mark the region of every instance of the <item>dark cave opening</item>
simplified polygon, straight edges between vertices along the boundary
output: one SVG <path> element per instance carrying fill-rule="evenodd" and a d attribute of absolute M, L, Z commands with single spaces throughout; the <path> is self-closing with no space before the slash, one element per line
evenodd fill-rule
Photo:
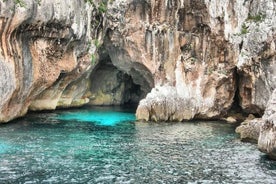
<path fill-rule="evenodd" d="M 90 77 L 90 91 L 91 95 L 90 100 L 90 105 L 105 105 L 103 106 L 112 105 L 119 105 L 138 106 L 139 101 L 146 96 L 147 92 L 143 91 L 140 85 L 135 83 L 131 75 L 128 74 L 114 66 L 109 55 L 105 53 L 101 53 L 99 61 L 97 65 L 93 71 Z"/>
<path fill-rule="evenodd" d="M 233 75 L 234 75 L 235 85 L 235 93 L 233 99 L 232 105 L 227 114 L 227 116 L 236 117 L 234 118 L 238 121 L 236 122 L 243 122 L 246 118 L 248 115 L 249 114 L 245 112 L 242 107 L 241 104 L 242 99 L 241 99 L 239 86 L 240 82 L 240 77 L 237 68 L 234 68 Z"/>
<path fill-rule="evenodd" d="M 244 94 L 245 93 L 251 94 L 251 91 L 249 92 L 246 91 L 248 90 L 252 90 L 241 86 L 239 85 L 243 82 L 242 79 L 242 73 L 241 75 L 236 67 L 234 70 L 234 75 L 233 73 L 236 83 L 236 87 L 235 94 L 233 98 L 233 102 L 231 107 L 229 111 L 229 115 L 233 115 L 237 117 L 240 121 L 244 121 L 247 116 L 248 118 L 249 114 L 251 114 L 258 118 L 262 116 L 261 115 L 257 113 L 252 112 L 252 110 L 248 110 L 242 107 L 242 100 L 243 100 L 241 96 L 241 89 L 239 88 L 242 88 Z"/>
<path fill-rule="evenodd" d="M 244 114 L 242 107 L 240 106 L 240 102 L 241 100 L 239 88 L 240 78 L 238 72 L 236 67 L 234 70 L 234 75 L 233 73 L 236 82 L 235 86 L 236 85 L 235 89 L 236 87 L 235 94 L 233 99 L 233 103 L 231 108 L 231 112 L 240 113 Z"/>

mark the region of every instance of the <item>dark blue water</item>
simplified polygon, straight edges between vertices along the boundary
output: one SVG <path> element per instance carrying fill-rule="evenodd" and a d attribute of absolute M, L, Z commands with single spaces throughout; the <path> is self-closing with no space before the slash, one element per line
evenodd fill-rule
<path fill-rule="evenodd" d="M 240 142 L 234 131 L 235 126 L 218 122 L 166 123 L 149 123 L 135 122 L 134 113 L 116 109 L 87 109 L 64 111 L 60 111 L 53 113 L 31 114 L 24 118 L 12 123 L 0 126 L 0 183 L 255 183 L 262 183 L 267 184 L 276 183 L 276 162 L 271 161 L 256 149 L 256 145 Z"/>

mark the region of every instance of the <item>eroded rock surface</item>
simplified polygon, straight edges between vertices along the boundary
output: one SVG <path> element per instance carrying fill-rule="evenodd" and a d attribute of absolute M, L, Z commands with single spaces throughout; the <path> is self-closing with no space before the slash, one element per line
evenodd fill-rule
<path fill-rule="evenodd" d="M 268 103 L 266 110 L 263 117 L 262 118 L 264 122 L 265 123 L 261 126 L 260 133 L 258 141 L 258 148 L 263 152 L 268 153 L 268 155 L 272 158 L 276 160 L 276 91 L 275 89 L 271 97 L 271 98 Z"/>
<path fill-rule="evenodd" d="M 253 142 L 257 143 L 259 138 L 261 128 L 264 123 L 262 119 L 260 118 L 256 119 L 250 120 L 245 120 L 240 126 L 236 128 L 236 133 L 239 133 L 240 135 L 241 140 L 246 141 Z"/>
<path fill-rule="evenodd" d="M 227 114 L 233 103 L 235 94 L 238 88 L 239 102 L 244 111 L 261 115 L 265 108 L 266 103 L 275 86 L 275 11 L 275 2 L 271 1 L 202 1 L 196 0 L 194 1 L 147 1 L 147 3 L 140 1 L 130 2 L 125 11 L 127 16 L 119 18 L 129 23 L 116 25 L 110 35 L 110 39 L 113 44 L 111 49 L 123 51 L 121 55 L 130 57 L 131 61 L 139 61 L 145 65 L 153 75 L 156 87 L 140 104 L 137 110 L 137 119 L 160 121 L 169 121 L 174 120 L 179 121 L 187 119 L 199 118 L 208 119 L 221 117 Z M 125 35 L 126 40 L 118 39 L 118 35 Z M 174 91 L 166 96 L 163 91 Z M 160 91 L 158 86 L 162 86 Z"/>
<path fill-rule="evenodd" d="M 276 55 L 275 42 L 276 38 L 275 25 L 276 21 L 275 17 L 276 11 L 276 5 L 275 1 L 267 1 L 261 0 L 259 1 L 252 1 L 249 6 L 247 19 L 242 26 L 242 40 L 240 43 L 240 52 L 237 65 L 239 69 L 239 89 L 241 101 L 241 105 L 244 110 L 245 111 L 262 115 L 269 99 L 276 86 L 276 82 L 275 78 L 276 74 Z"/>
<path fill-rule="evenodd" d="M 23 0 L 22 4 L 15 1 L 0 1 L 0 36 L 1 36 L 0 49 L 0 121 L 5 122 L 25 114 L 29 108 L 34 110 L 53 109 L 57 107 L 62 96 L 68 87 L 72 87 L 73 83 L 84 75 L 90 69 L 90 58 L 86 50 L 87 42 L 90 38 L 90 33 L 88 27 L 90 27 L 90 18 L 92 10 L 84 1 L 74 0 L 52 0 L 42 1 L 39 5 L 37 1 L 27 0 Z M 82 96 L 87 90 L 82 90 L 78 87 L 75 87 L 74 95 L 70 95 L 71 100 L 66 104 L 71 107 L 76 100 L 81 104 L 86 103 Z"/>

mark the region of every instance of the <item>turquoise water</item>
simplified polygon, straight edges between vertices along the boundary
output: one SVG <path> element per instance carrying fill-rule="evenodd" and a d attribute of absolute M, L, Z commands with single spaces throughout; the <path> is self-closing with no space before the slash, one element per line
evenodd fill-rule
<path fill-rule="evenodd" d="M 108 126 L 114 126 L 120 123 L 130 121 L 134 121 L 135 119 L 135 115 L 132 113 L 113 111 L 106 111 L 102 110 L 100 111 L 98 110 L 96 111 L 85 110 L 83 111 L 70 112 L 64 113 L 56 117 L 55 118 L 55 119 L 62 120 L 70 121 L 85 122 L 92 122 L 97 125 Z"/>
<path fill-rule="evenodd" d="M 0 154 L 3 154 L 8 151 L 10 147 L 9 144 L 8 144 L 4 142 L 0 142 Z"/>
<path fill-rule="evenodd" d="M 0 126 L 0 183 L 263 183 L 267 184 L 276 182 L 276 162 L 271 161 L 256 149 L 256 145 L 240 142 L 234 131 L 235 126 L 219 122 L 160 123 L 153 123 L 135 122 L 135 116 L 131 110 L 112 108 L 87 108 L 78 110 L 62 111 L 51 113 L 31 114 L 15 122 Z"/>

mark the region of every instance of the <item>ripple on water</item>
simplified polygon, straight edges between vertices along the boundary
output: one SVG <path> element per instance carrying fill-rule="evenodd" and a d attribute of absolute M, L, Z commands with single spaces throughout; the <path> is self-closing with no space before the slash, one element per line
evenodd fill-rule
<path fill-rule="evenodd" d="M 6 143 L 5 142 L 0 140 L 0 154 L 2 154 L 8 151 L 10 147 L 10 145 Z"/>
<path fill-rule="evenodd" d="M 240 142 L 234 132 L 234 126 L 217 122 L 169 123 L 152 123 L 134 122 L 134 114 L 117 111 L 89 110 L 50 113 L 30 115 L 16 123 L 0 127 L 0 140 L 9 140 L 0 142 L 0 150 L 6 150 L 0 152 L 0 183 L 120 183 L 267 183 L 275 183 L 276 177 L 276 163 L 271 161 L 256 149 L 256 145 Z"/>

